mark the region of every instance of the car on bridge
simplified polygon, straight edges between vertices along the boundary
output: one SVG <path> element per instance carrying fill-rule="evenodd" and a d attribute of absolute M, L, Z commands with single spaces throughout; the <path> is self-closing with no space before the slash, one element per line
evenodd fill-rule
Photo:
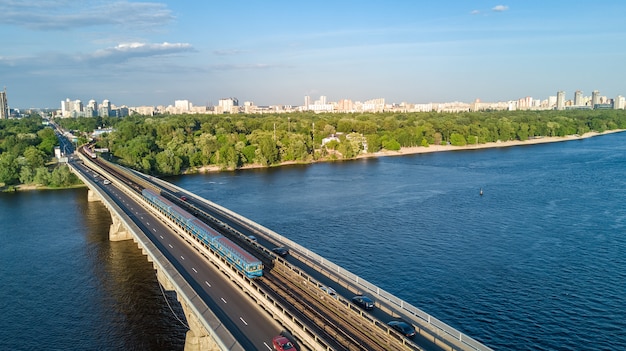
<path fill-rule="evenodd" d="M 280 247 L 276 247 L 272 249 L 273 252 L 282 257 L 284 257 L 288 255 L 289 253 L 289 249 L 286 247 L 282 246 Z"/>
<path fill-rule="evenodd" d="M 358 305 L 362 308 L 368 310 L 370 310 L 374 308 L 374 301 L 370 298 L 368 296 L 362 295 L 358 295 L 351 298 L 352 302 Z"/>
<path fill-rule="evenodd" d="M 406 322 L 402 320 L 395 320 L 388 322 L 388 326 L 405 336 L 411 338 L 415 336 L 416 332 L 413 326 Z"/>
<path fill-rule="evenodd" d="M 337 296 L 336 292 L 333 288 L 326 286 L 321 286 L 320 289 L 326 293 L 333 297 L 335 297 Z"/>
<path fill-rule="evenodd" d="M 292 342 L 286 337 L 282 335 L 278 335 L 273 338 L 272 343 L 274 350 L 279 351 L 296 350 Z"/>

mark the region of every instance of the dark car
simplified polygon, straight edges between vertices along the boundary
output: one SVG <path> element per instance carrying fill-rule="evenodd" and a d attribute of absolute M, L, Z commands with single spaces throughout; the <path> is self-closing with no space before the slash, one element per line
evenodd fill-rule
<path fill-rule="evenodd" d="M 272 341 L 273 346 L 276 351 L 296 350 L 293 344 L 289 339 L 282 335 L 277 335 L 279 336 L 274 337 Z"/>
<path fill-rule="evenodd" d="M 392 321 L 388 322 L 388 326 L 397 331 L 403 335 L 410 338 L 414 336 L 415 336 L 416 332 L 413 326 L 408 323 L 404 321 L 399 321 L 395 320 L 397 321 Z"/>
<path fill-rule="evenodd" d="M 374 308 L 374 301 L 368 297 L 363 295 L 358 295 L 353 297 L 352 298 L 352 302 L 367 310 L 370 310 Z"/>
<path fill-rule="evenodd" d="M 276 247 L 272 249 L 273 252 L 282 257 L 284 257 L 288 255 L 289 253 L 289 249 L 286 247 Z"/>

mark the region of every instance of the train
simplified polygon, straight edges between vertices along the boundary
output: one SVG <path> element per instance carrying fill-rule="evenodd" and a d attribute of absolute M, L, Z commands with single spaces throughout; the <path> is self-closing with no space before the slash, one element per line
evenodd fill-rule
<path fill-rule="evenodd" d="M 92 147 L 86 146 L 84 146 L 83 149 L 86 155 L 87 154 L 90 158 L 94 159 L 97 158 L 95 151 L 93 151 Z"/>
<path fill-rule="evenodd" d="M 234 266 L 239 271 L 251 279 L 257 278 L 263 276 L 263 266 L 262 262 L 242 248 L 194 216 L 162 196 L 153 190 L 148 188 L 144 188 L 141 193 L 146 200 L 205 246 L 211 249 Z"/>

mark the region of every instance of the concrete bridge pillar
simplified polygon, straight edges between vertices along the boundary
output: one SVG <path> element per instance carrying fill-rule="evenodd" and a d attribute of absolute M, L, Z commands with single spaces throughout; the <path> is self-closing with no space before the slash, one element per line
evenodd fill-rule
<path fill-rule="evenodd" d="M 185 302 L 179 299 L 187 320 L 187 323 L 189 327 L 189 331 L 187 331 L 186 335 L 184 351 L 219 351 L 221 350 L 213 338 L 208 333 L 192 311 L 189 308 Z"/>
<path fill-rule="evenodd" d="M 98 194 L 93 191 L 89 188 L 88 189 L 88 202 L 92 202 L 101 201 L 101 200 Z"/>
<path fill-rule="evenodd" d="M 111 212 L 112 223 L 110 227 L 109 238 L 110 241 L 120 241 L 132 239 L 130 232 L 126 228 L 122 221 L 115 215 Z"/>

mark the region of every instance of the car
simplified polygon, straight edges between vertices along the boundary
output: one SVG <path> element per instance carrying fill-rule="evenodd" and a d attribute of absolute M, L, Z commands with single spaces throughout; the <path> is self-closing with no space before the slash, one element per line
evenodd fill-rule
<path fill-rule="evenodd" d="M 286 247 L 282 246 L 280 247 L 276 247 L 272 249 L 273 252 L 282 257 L 284 257 L 288 255 L 289 253 L 289 249 Z"/>
<path fill-rule="evenodd" d="M 320 289 L 333 297 L 336 297 L 336 292 L 333 288 L 325 286 L 321 286 Z"/>
<path fill-rule="evenodd" d="M 413 326 L 406 322 L 401 320 L 395 320 L 388 322 L 388 326 L 397 331 L 401 334 L 407 337 L 411 338 L 415 336 L 416 332 Z"/>
<path fill-rule="evenodd" d="M 107 179 L 106 179 L 102 182 L 105 184 L 110 184 L 111 182 Z"/>
<path fill-rule="evenodd" d="M 257 242 L 258 241 L 256 237 L 253 235 L 248 235 L 248 239 L 254 242 Z"/>
<path fill-rule="evenodd" d="M 352 298 L 352 302 L 367 310 L 370 310 L 374 308 L 374 301 L 367 296 L 363 295 L 358 295 L 353 297 Z"/>
<path fill-rule="evenodd" d="M 184 196 L 180 196 L 180 199 L 183 201 L 187 201 L 187 197 L 183 195 Z"/>
<path fill-rule="evenodd" d="M 293 344 L 289 339 L 282 335 L 277 335 L 272 339 L 272 343 L 274 350 L 278 351 L 295 350 L 295 348 Z"/>

